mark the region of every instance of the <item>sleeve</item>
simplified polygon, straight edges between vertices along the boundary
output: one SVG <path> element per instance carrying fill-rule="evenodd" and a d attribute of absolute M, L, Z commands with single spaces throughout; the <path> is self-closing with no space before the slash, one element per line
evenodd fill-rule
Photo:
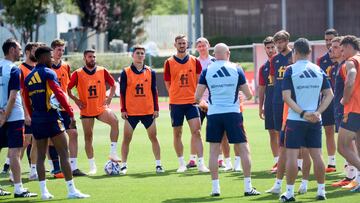
<path fill-rule="evenodd" d="M 47 82 L 49 85 L 49 86 L 54 93 L 56 98 L 59 102 L 61 105 L 69 115 L 70 117 L 74 117 L 73 109 L 72 108 L 68 102 L 64 92 L 62 90 L 59 85 L 56 81 L 49 78 L 48 77 Z"/>
<path fill-rule="evenodd" d="M 112 87 L 115 85 L 115 80 L 114 79 L 108 71 L 108 70 L 105 69 L 104 72 L 105 81 Z"/>
<path fill-rule="evenodd" d="M 321 62 L 322 58 L 323 57 L 319 57 L 318 59 L 317 57 L 316 64 L 320 67 Z"/>
<path fill-rule="evenodd" d="M 205 69 L 203 70 L 202 70 L 199 80 L 199 84 L 205 85 L 208 86 L 206 78 L 207 70 L 209 69 Z"/>
<path fill-rule="evenodd" d="M 258 82 L 260 86 L 266 86 L 266 82 L 262 73 L 264 68 L 264 66 L 263 64 L 260 68 L 258 73 L 259 77 L 258 76 L 259 80 Z"/>
<path fill-rule="evenodd" d="M 328 89 L 330 88 L 330 81 L 329 81 L 327 76 L 323 71 L 322 75 L 323 77 L 323 81 L 322 85 L 321 90 Z"/>
<path fill-rule="evenodd" d="M 274 61 L 274 57 L 270 59 L 270 69 L 269 73 L 271 76 L 275 76 L 275 69 L 273 61 Z"/>
<path fill-rule="evenodd" d="M 202 67 L 200 61 L 198 59 L 194 59 L 196 60 L 196 74 L 201 74 L 202 70 Z"/>
<path fill-rule="evenodd" d="M 344 66 L 340 66 L 339 70 L 339 74 L 340 76 L 343 80 L 344 82 L 346 78 L 346 68 Z"/>
<path fill-rule="evenodd" d="M 29 95 L 28 89 L 27 89 L 24 84 L 22 91 L 23 89 L 23 98 L 24 104 L 30 116 L 32 115 L 32 109 L 30 100 Z"/>
<path fill-rule="evenodd" d="M 238 80 L 238 86 L 240 86 L 246 84 L 246 78 L 244 72 L 241 67 L 238 67 L 237 69 L 239 77 Z"/>
<path fill-rule="evenodd" d="M 71 76 L 70 81 L 68 85 L 68 89 L 71 89 L 75 86 L 77 86 L 78 77 L 77 72 L 76 70 Z"/>
<path fill-rule="evenodd" d="M 285 90 L 291 90 L 293 89 L 292 74 L 292 68 L 290 67 L 288 67 L 285 72 L 282 84 L 282 88 L 283 92 Z"/>
<path fill-rule="evenodd" d="M 159 111 L 158 97 L 158 93 L 156 85 L 156 75 L 155 71 L 151 71 L 152 82 L 151 85 L 151 89 L 153 97 L 154 107 L 154 111 Z"/>
<path fill-rule="evenodd" d="M 69 64 L 67 64 L 67 70 L 69 78 L 70 80 L 71 72 L 71 68 Z"/>
<path fill-rule="evenodd" d="M 20 90 L 20 69 L 17 67 L 13 67 L 11 70 L 10 74 L 10 78 L 8 87 L 9 91 L 12 90 Z"/>
<path fill-rule="evenodd" d="M 126 70 L 123 70 L 120 76 L 120 91 L 121 107 L 121 112 L 126 112 L 126 97 L 125 99 L 126 95 L 127 81 L 127 77 L 125 71 Z"/>
<path fill-rule="evenodd" d="M 170 65 L 167 59 L 164 64 L 164 81 L 170 81 L 171 79 L 170 69 Z"/>

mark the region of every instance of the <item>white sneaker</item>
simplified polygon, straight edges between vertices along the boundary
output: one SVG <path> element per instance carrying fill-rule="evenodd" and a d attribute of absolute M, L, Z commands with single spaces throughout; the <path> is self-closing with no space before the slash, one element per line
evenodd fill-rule
<path fill-rule="evenodd" d="M 55 197 L 53 195 L 48 192 L 47 192 L 43 194 L 42 193 L 41 198 L 43 200 L 47 200 L 52 199 Z"/>
<path fill-rule="evenodd" d="M 68 195 L 68 199 L 76 199 L 89 198 L 90 196 L 91 195 L 81 193 L 79 190 L 74 191 L 76 192 L 70 193 Z"/>
<path fill-rule="evenodd" d="M 37 172 L 30 172 L 29 176 L 29 180 L 38 180 L 38 176 Z"/>
<path fill-rule="evenodd" d="M 233 169 L 233 167 L 231 163 L 226 165 L 225 166 L 222 170 L 222 171 L 226 172 L 234 170 Z"/>
<path fill-rule="evenodd" d="M 95 175 L 97 172 L 97 168 L 95 164 L 94 166 L 90 167 L 90 172 L 89 170 L 88 175 Z"/>
<path fill-rule="evenodd" d="M 235 166 L 234 169 L 235 172 L 242 172 L 241 165 L 237 165 L 239 166 Z"/>
<path fill-rule="evenodd" d="M 182 173 L 186 171 L 187 169 L 188 168 L 184 165 L 180 166 L 179 167 L 177 170 L 177 173 Z"/>
<path fill-rule="evenodd" d="M 120 174 L 122 175 L 126 175 L 127 171 L 127 166 L 123 166 L 120 170 Z"/>
<path fill-rule="evenodd" d="M 109 155 L 109 159 L 113 161 L 114 162 L 121 162 L 121 160 L 118 155 L 117 153 L 112 153 Z"/>
<path fill-rule="evenodd" d="M 207 173 L 211 171 L 204 165 L 199 165 L 198 167 L 198 171 L 200 172 Z"/>
<path fill-rule="evenodd" d="M 298 194 L 303 194 L 307 193 L 307 187 L 302 185 L 300 185 L 298 192 Z"/>
<path fill-rule="evenodd" d="M 279 187 L 272 187 L 271 189 L 264 191 L 267 193 L 278 195 L 281 193 L 281 188 Z"/>

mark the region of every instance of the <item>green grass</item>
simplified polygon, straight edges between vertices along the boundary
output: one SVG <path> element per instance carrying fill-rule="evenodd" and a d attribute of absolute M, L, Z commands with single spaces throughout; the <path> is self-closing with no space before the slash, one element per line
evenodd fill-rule
<path fill-rule="evenodd" d="M 96 176 L 74 178 L 76 185 L 83 192 L 91 194 L 91 198 L 84 200 L 77 200 L 76 202 L 161 202 L 169 203 L 188 202 L 259 202 L 278 202 L 278 197 L 266 194 L 249 198 L 243 196 L 243 177 L 241 173 L 220 173 L 221 197 L 215 198 L 208 197 L 211 190 L 210 174 L 198 174 L 194 169 L 182 174 L 175 173 L 178 163 L 172 144 L 172 130 L 170 126 L 169 111 L 161 111 L 160 117 L 157 121 L 158 131 L 158 137 L 160 142 L 162 155 L 162 162 L 166 170 L 164 175 L 155 175 L 155 165 L 150 143 L 142 126 L 139 124 L 135 132 L 131 146 L 128 162 L 128 174 L 124 176 L 104 176 L 103 168 L 108 156 L 110 142 L 109 137 L 109 128 L 97 121 L 95 125 L 94 136 L 95 157 L 98 168 L 98 172 Z M 268 171 L 273 163 L 273 159 L 270 151 L 268 134 L 263 128 L 263 122 L 258 119 L 256 110 L 249 109 L 244 112 L 245 124 L 251 148 L 252 164 L 252 176 L 253 184 L 259 191 L 263 192 L 272 186 L 274 179 L 274 175 L 269 175 Z M 335 180 L 342 178 L 341 172 L 327 175 L 326 185 L 328 202 L 359 202 L 360 195 L 328 186 Z M 71 202 L 65 198 L 67 193 L 64 180 L 56 180 L 48 177 L 47 185 L 50 191 L 56 198 L 52 201 Z M 79 121 L 79 168 L 88 172 L 88 165 L 84 151 L 83 132 Z M 313 202 L 316 194 L 316 183 L 312 175 L 309 185 L 309 192 L 305 195 L 296 196 L 298 202 Z M 25 161 L 23 161 L 23 178 L 24 186 L 35 192 L 40 193 L 38 182 L 34 181 L 28 182 L 28 168 Z M 187 160 L 189 154 L 190 137 L 188 128 L 185 124 L 183 139 L 185 150 L 184 156 Z M 12 192 L 14 188 L 8 184 L 7 177 L 0 176 L 0 184 Z M 16 199 L 17 202 L 28 202 L 39 201 L 40 197 L 30 199 Z M 0 202 L 12 202 L 16 201 L 12 197 L 0 197 Z M 209 158 L 208 144 L 206 142 L 204 151 L 206 162 Z M 0 157 L 1 166 L 4 160 L 6 150 L 2 150 Z M 338 154 L 338 169 L 341 171 L 342 159 Z M 296 190 L 299 186 L 300 176 L 296 183 Z M 205 131 L 203 126 L 202 133 L 204 139 Z M 124 121 L 119 121 L 121 127 Z M 285 182 L 282 187 L 285 188 Z M 120 135 L 120 143 L 122 139 Z"/>

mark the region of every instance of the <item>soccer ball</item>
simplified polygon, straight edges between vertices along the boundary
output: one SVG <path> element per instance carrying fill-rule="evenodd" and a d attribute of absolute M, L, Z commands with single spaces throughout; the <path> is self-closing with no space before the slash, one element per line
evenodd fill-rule
<path fill-rule="evenodd" d="M 59 102 L 56 98 L 55 94 L 52 94 L 50 97 L 50 106 L 54 109 L 59 110 L 63 109 L 62 108 Z"/>
<path fill-rule="evenodd" d="M 115 162 L 111 160 L 110 160 L 105 164 L 104 169 L 105 173 L 108 175 L 119 175 L 120 171 L 120 164 L 117 162 Z"/>

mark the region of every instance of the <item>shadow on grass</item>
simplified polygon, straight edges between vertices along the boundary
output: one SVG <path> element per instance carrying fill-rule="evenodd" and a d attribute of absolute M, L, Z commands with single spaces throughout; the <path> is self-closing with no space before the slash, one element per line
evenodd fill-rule
<path fill-rule="evenodd" d="M 273 179 L 275 178 L 275 174 L 272 174 L 267 171 L 253 171 L 255 172 L 251 172 L 251 178 L 254 179 Z M 243 179 L 244 177 L 242 172 L 222 172 L 222 174 L 227 174 L 228 177 L 237 177 Z"/>
<path fill-rule="evenodd" d="M 223 197 L 215 197 L 206 196 L 202 197 L 195 197 L 197 198 L 191 197 L 180 198 L 168 199 L 161 202 L 166 203 L 174 203 L 191 202 L 213 202 L 226 200 L 231 199 L 238 199 L 242 197 L 242 196 Z M 237 200 L 232 200 L 235 201 Z"/>
<path fill-rule="evenodd" d="M 68 200 L 68 199 L 64 197 L 65 198 L 58 199 L 42 200 L 41 197 L 37 196 L 38 197 L 24 198 L 16 198 L 16 199 L 12 196 L 14 195 L 9 195 L 11 196 L 6 196 L 7 198 L 2 197 L 1 196 L 0 201 L 4 201 L 6 200 L 12 202 L 26 202 L 24 203 L 29 202 L 29 203 L 40 202 L 58 202 Z"/>

